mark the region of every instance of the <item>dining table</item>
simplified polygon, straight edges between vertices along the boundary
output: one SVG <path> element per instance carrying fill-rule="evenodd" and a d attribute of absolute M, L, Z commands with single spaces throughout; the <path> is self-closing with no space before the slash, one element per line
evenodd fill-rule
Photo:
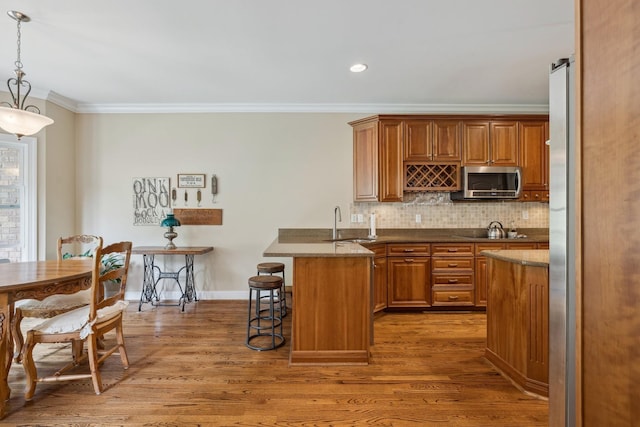
<path fill-rule="evenodd" d="M 55 294 L 70 294 L 80 290 L 90 288 L 92 283 L 93 259 L 69 259 L 60 261 L 52 260 L 8 263 L 0 263 L 0 407 L 0 418 L 4 418 L 8 412 L 10 395 L 11 391 L 8 384 L 8 375 L 12 363 L 14 346 L 11 330 L 14 302 L 24 299 L 34 299 L 41 300 L 48 296 Z"/>

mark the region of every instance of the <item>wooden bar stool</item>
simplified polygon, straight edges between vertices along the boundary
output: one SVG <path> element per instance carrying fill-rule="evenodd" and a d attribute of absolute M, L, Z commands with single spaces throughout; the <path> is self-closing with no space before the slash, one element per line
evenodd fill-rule
<path fill-rule="evenodd" d="M 279 291 L 282 287 L 282 278 L 278 276 L 268 275 L 259 275 L 251 277 L 248 281 L 250 292 L 249 296 L 246 346 L 251 349 L 259 351 L 272 350 L 283 345 L 285 341 L 283 334 L 282 311 L 277 309 L 276 304 L 280 305 L 279 300 L 274 292 Z M 261 296 L 261 291 L 268 291 L 268 309 L 261 309 L 262 300 L 266 296 Z M 253 341 L 268 341 L 265 343 L 254 343 Z M 267 340 L 261 340 L 260 337 L 267 337 Z M 255 291 L 255 300 L 253 293 Z M 279 333 L 276 331 L 279 327 Z"/>
<path fill-rule="evenodd" d="M 259 263 L 257 266 L 257 275 L 272 275 L 275 273 L 281 274 L 282 280 L 282 284 L 281 288 L 278 292 L 278 297 L 277 302 L 283 318 L 287 315 L 286 289 L 285 288 L 285 266 L 283 263 L 273 262 L 266 262 L 264 263 Z"/>

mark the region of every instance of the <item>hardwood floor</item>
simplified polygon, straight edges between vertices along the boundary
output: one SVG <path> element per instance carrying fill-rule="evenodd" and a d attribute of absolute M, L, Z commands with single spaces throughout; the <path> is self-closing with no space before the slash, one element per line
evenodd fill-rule
<path fill-rule="evenodd" d="M 95 396 L 90 379 L 67 383 L 39 384 L 32 402 L 23 399 L 24 375 L 21 365 L 13 364 L 9 377 L 12 394 L 9 414 L 0 425 L 43 425 L 250 426 L 548 426 L 548 402 L 523 393 L 492 369 L 483 357 L 486 325 L 484 313 L 386 313 L 375 319 L 375 344 L 372 348 L 372 362 L 369 366 L 288 367 L 289 341 L 276 351 L 256 352 L 244 347 L 246 328 L 246 301 L 202 301 L 187 306 L 184 314 L 175 307 L 143 307 L 143 312 L 137 312 L 137 304 L 130 304 L 125 320 L 125 336 L 131 367 L 123 371 L 118 355 L 109 357 L 102 369 L 106 390 L 101 396 Z M 38 370 L 55 370 L 49 361 L 69 358 L 70 347 L 40 345 L 35 349 Z M 290 337 L 291 315 L 285 318 L 285 336 Z"/>

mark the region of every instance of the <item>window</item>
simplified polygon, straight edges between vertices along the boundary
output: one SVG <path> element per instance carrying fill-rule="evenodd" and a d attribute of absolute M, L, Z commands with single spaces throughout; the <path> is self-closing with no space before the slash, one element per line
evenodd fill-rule
<path fill-rule="evenodd" d="M 35 260 L 37 239 L 36 226 L 36 203 L 37 199 L 36 186 L 36 173 L 37 169 L 36 156 L 36 138 L 24 137 L 18 141 L 11 135 L 0 134 L 0 258 L 6 258 L 13 262 Z"/>

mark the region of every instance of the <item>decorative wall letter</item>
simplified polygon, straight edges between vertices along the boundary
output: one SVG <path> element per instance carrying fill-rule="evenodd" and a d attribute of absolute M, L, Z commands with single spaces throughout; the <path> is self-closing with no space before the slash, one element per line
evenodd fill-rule
<path fill-rule="evenodd" d="M 139 178 L 133 178 L 133 217 L 134 225 L 159 225 L 171 208 L 170 189 L 170 179 L 167 177 L 141 177 Z"/>

